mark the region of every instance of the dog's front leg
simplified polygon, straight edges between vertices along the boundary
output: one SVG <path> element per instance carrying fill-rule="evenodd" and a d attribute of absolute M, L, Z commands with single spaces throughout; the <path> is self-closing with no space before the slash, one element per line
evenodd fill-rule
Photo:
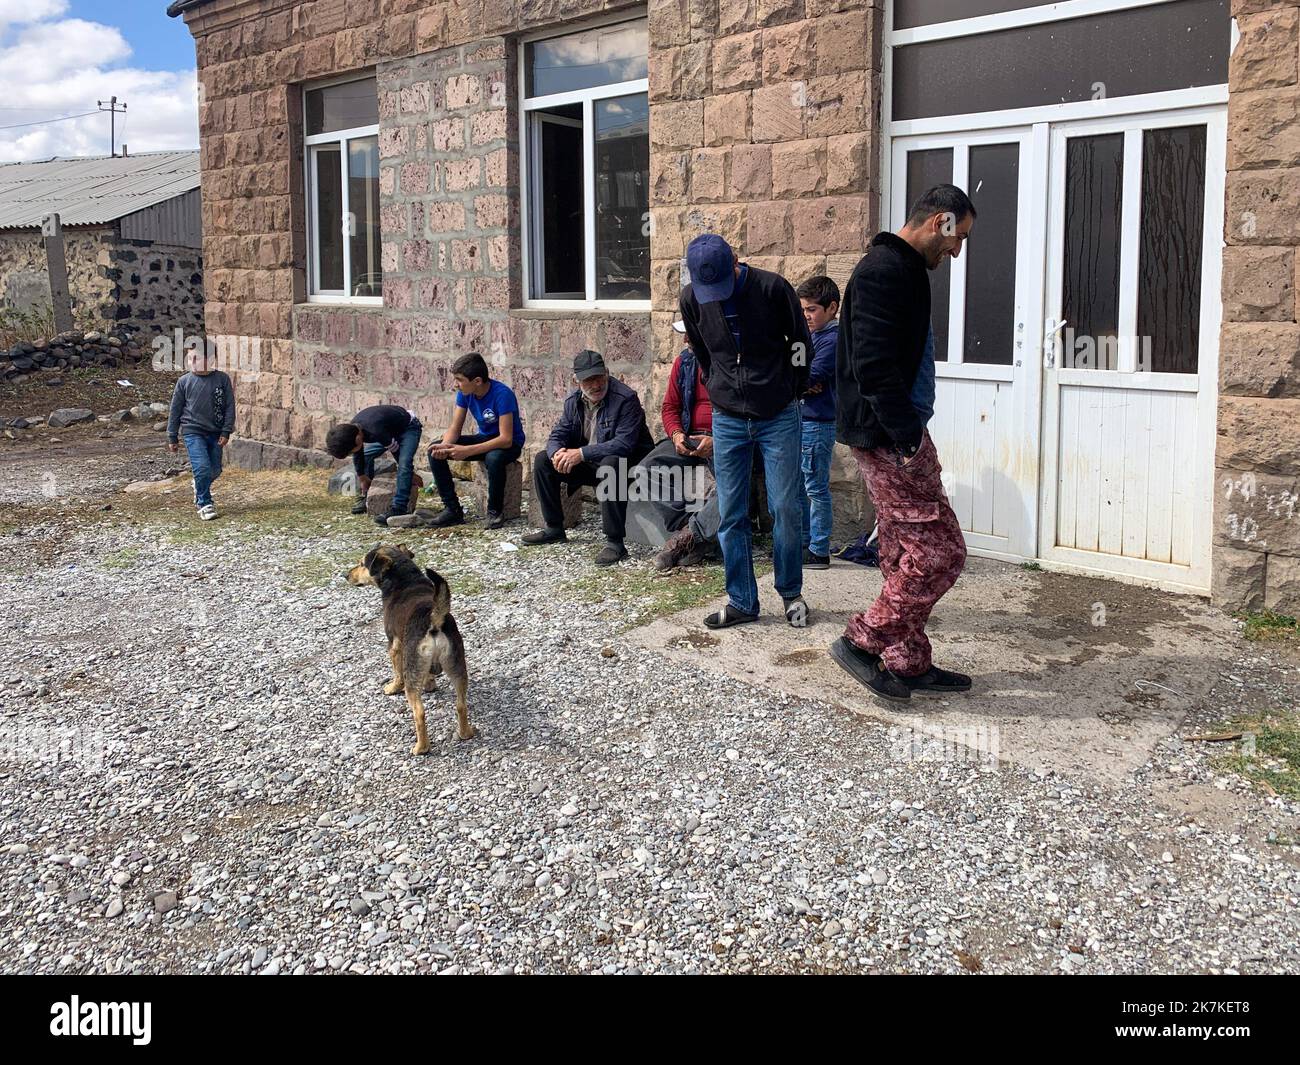
<path fill-rule="evenodd" d="M 395 695 L 402 691 L 404 687 L 401 648 L 401 642 L 393 638 L 389 644 L 389 656 L 393 671 L 393 678 L 384 686 L 383 691 L 385 695 Z"/>

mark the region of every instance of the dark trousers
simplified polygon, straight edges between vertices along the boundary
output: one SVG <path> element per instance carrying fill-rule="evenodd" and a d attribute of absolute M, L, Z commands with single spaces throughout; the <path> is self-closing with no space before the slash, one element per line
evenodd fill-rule
<path fill-rule="evenodd" d="M 624 473 L 640 460 L 641 455 L 621 458 L 610 456 L 598 463 L 582 462 L 568 474 L 561 474 L 554 468 L 547 453 L 543 450 L 537 453 L 534 464 L 532 488 L 538 499 L 547 528 L 558 529 L 564 525 L 560 488 L 561 484 L 595 487 L 602 476 L 598 471 L 603 467 L 611 468 L 604 478 L 619 478 L 620 468 Z M 622 490 L 612 493 L 613 498 L 601 500 L 602 528 L 607 541 L 620 544 L 624 541 L 627 503 L 627 493 L 625 483 Z"/>
<path fill-rule="evenodd" d="M 492 450 L 467 460 L 484 462 L 488 479 L 488 508 L 490 512 L 498 514 L 503 511 L 507 468 L 510 463 L 518 459 L 522 449 L 517 446 Z M 443 446 L 441 442 L 430 449 L 429 462 L 434 481 L 444 506 L 450 508 L 460 507 L 448 461 L 434 458 L 432 453 L 435 447 Z M 477 434 L 473 435 L 461 435 L 455 443 L 461 445 L 477 445 L 496 438 Z"/>

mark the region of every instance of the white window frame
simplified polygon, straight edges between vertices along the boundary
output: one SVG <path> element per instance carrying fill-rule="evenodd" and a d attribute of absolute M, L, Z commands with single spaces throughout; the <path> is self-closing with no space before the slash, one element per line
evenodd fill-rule
<path fill-rule="evenodd" d="M 564 36 L 606 26 L 648 21 L 646 14 L 630 19 L 621 14 L 524 36 L 518 43 L 518 97 L 520 101 L 520 175 L 521 249 L 523 306 L 528 309 L 648 312 L 652 305 L 652 300 L 596 299 L 596 209 L 594 104 L 599 100 L 649 93 L 649 80 L 645 78 L 536 97 L 527 97 L 526 45 L 541 40 Z M 530 122 L 530 112 L 575 103 L 582 105 L 585 290 L 581 298 L 531 297 L 532 279 L 540 274 L 543 250 L 540 213 L 533 210 L 533 193 L 541 185 L 539 138 L 533 136 L 538 128 Z"/>
<path fill-rule="evenodd" d="M 376 124 L 304 136 L 304 154 L 305 210 L 308 246 L 307 302 L 313 303 L 350 304 L 366 306 L 383 306 L 383 296 L 351 296 L 351 258 L 350 237 L 345 224 L 350 212 L 348 172 L 348 142 L 367 137 L 378 137 L 380 125 Z M 319 288 L 319 241 L 320 223 L 315 192 L 318 153 L 314 149 L 322 145 L 335 145 L 339 148 L 342 201 L 342 215 L 339 222 L 344 238 L 343 271 L 344 288 L 337 290 Z M 372 72 L 361 76 L 348 76 L 310 83 L 302 87 L 303 129 L 307 129 L 307 93 L 330 86 L 374 79 L 376 75 Z"/>

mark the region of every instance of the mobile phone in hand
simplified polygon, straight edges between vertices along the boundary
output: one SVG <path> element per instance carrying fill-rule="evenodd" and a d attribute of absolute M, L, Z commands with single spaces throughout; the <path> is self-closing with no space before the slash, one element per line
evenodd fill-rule
<path fill-rule="evenodd" d="M 687 450 L 692 451 L 698 450 L 700 442 L 697 438 L 686 437 L 683 441 L 683 445 Z"/>

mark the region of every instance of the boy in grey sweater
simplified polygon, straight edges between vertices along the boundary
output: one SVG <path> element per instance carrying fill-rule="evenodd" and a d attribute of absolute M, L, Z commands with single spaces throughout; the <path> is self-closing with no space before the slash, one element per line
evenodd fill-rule
<path fill-rule="evenodd" d="M 206 521 L 218 517 L 211 495 L 211 485 L 222 473 L 222 450 L 228 441 L 235 422 L 234 388 L 227 374 L 210 366 L 204 353 L 198 351 L 193 358 L 192 369 L 178 380 L 171 403 L 167 432 L 170 452 L 179 452 L 179 437 L 184 439 L 194 479 L 195 504 L 200 518 Z"/>

